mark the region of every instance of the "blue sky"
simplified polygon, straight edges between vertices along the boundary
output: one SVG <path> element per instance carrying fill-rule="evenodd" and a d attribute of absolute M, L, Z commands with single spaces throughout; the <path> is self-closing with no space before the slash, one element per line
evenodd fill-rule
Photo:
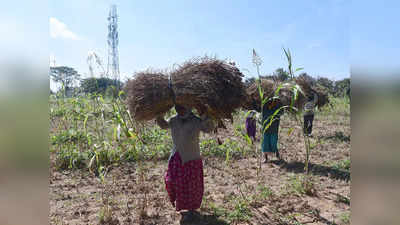
<path fill-rule="evenodd" d="M 378 69 L 382 74 L 382 69 L 387 70 L 396 70 L 398 75 L 400 71 L 400 66 L 399 62 L 400 56 L 400 46 L 399 42 L 400 38 L 400 12 L 400 1 L 393 0 L 371 1 L 364 2 L 360 0 L 351 2 L 352 14 L 350 24 L 350 58 L 352 66 L 361 67 L 371 70 Z"/>
<path fill-rule="evenodd" d="M 214 1 L 210 0 L 194 1 L 175 0 L 165 1 L 130 1 L 71 0 L 67 1 L 51 1 L 49 10 L 50 14 L 50 58 L 55 58 L 56 64 L 74 67 L 83 75 L 88 75 L 88 67 L 86 63 L 87 52 L 92 50 L 98 53 L 106 64 L 107 60 L 107 16 L 111 4 L 116 3 L 119 16 L 119 42 L 120 72 L 125 77 L 130 77 L 134 72 L 151 67 L 162 69 L 171 67 L 175 63 L 180 63 L 194 56 L 214 55 L 222 59 L 231 58 L 243 69 L 246 76 L 256 76 L 256 71 L 251 62 L 251 52 L 254 47 L 264 61 L 261 70 L 263 74 L 272 73 L 276 68 L 287 66 L 282 47 L 291 48 L 294 67 L 304 67 L 306 72 L 313 76 L 323 76 L 337 80 L 350 76 L 350 2 L 345 0 L 267 1 Z"/>

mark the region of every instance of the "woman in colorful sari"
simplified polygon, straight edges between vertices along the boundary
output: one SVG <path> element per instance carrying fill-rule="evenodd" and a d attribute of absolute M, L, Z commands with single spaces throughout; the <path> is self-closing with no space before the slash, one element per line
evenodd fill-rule
<path fill-rule="evenodd" d="M 280 117 L 282 114 L 283 110 L 279 110 L 279 112 L 274 116 L 273 116 L 276 111 L 282 106 L 280 103 L 279 99 L 270 99 L 264 106 L 262 116 L 263 116 L 262 120 L 263 126 L 262 135 L 263 133 L 263 139 L 261 148 L 265 158 L 264 163 L 268 163 L 268 156 L 271 155 L 271 156 L 275 154 L 280 161 L 280 157 L 277 145 L 278 141 L 278 134 L 280 121 Z M 264 130 L 269 124 L 269 126 L 264 132 Z"/>
<path fill-rule="evenodd" d="M 204 114 L 205 110 L 199 110 L 200 118 L 194 115 L 190 109 L 180 105 L 175 106 L 177 115 L 173 117 L 167 122 L 163 117 L 159 116 L 156 120 L 157 124 L 163 129 L 171 129 L 171 133 L 173 142 L 173 147 L 168 164 L 168 169 L 165 175 L 165 181 L 166 187 L 170 200 L 176 211 L 187 210 L 186 214 L 188 218 L 192 217 L 196 209 L 200 208 L 204 191 L 203 174 L 203 167 L 199 144 L 199 137 L 200 131 L 209 133 L 213 130 L 214 125 L 211 119 Z"/>
<path fill-rule="evenodd" d="M 246 128 L 247 134 L 251 140 L 253 145 L 254 141 L 255 143 L 256 137 L 256 114 L 254 110 L 253 110 L 249 112 L 247 117 L 246 120 Z"/>

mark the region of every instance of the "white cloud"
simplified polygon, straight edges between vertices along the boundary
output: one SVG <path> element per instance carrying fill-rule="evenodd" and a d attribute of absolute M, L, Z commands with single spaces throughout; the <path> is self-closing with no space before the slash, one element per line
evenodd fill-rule
<path fill-rule="evenodd" d="M 53 17 L 50 17 L 49 24 L 50 22 L 50 37 L 53 38 L 61 38 L 75 40 L 81 40 L 81 38 L 76 34 L 70 30 L 68 29 L 67 25 L 57 19 Z"/>

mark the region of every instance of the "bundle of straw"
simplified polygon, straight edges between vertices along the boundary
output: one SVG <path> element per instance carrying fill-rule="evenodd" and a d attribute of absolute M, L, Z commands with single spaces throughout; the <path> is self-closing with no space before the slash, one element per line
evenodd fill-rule
<path fill-rule="evenodd" d="M 220 119 L 226 118 L 232 119 L 232 112 L 241 106 L 246 97 L 245 89 L 242 80 L 243 74 L 234 66 L 229 64 L 224 61 L 213 58 L 205 57 L 188 60 L 171 73 L 172 87 L 176 97 L 176 102 L 180 104 L 198 109 L 200 106 L 208 106 L 209 111 L 208 113 L 215 118 Z"/>
<path fill-rule="evenodd" d="M 313 92 L 312 88 L 313 84 L 311 80 L 306 79 L 306 77 L 302 76 L 298 77 L 296 77 L 295 82 L 297 84 L 300 86 L 302 91 L 307 95 L 311 94 Z"/>
<path fill-rule="evenodd" d="M 249 110 L 257 110 L 259 113 L 261 110 L 261 98 L 259 92 L 259 83 L 263 92 L 263 99 L 269 99 L 273 97 L 277 97 L 280 101 L 283 106 L 291 106 L 295 107 L 300 111 L 306 100 L 305 94 L 306 95 L 303 89 L 304 84 L 300 85 L 293 81 L 285 82 L 275 81 L 271 79 L 267 79 L 263 78 L 250 85 L 246 90 L 247 96 L 246 100 L 243 104 L 242 107 Z"/>
<path fill-rule="evenodd" d="M 137 73 L 133 79 L 128 81 L 125 89 L 128 97 L 127 101 L 130 111 L 136 120 L 141 121 L 154 119 L 157 116 L 165 113 L 176 103 L 188 107 L 198 109 L 208 109 L 208 114 L 220 122 L 224 119 L 232 119 L 232 113 L 241 106 L 246 97 L 245 89 L 242 80 L 243 74 L 234 66 L 229 64 L 224 61 L 213 58 L 204 57 L 202 58 L 195 58 L 187 61 L 173 71 L 168 76 L 158 72 L 153 72 L 149 71 Z"/>
<path fill-rule="evenodd" d="M 263 89 L 264 98 L 268 98 L 273 97 L 275 91 L 277 86 L 276 87 L 277 83 L 270 79 L 259 79 L 261 80 L 257 80 L 249 86 L 246 90 L 247 96 L 246 95 L 246 100 L 247 101 L 243 102 L 242 107 L 248 110 L 255 110 L 259 112 L 261 111 L 261 98 L 259 94 L 259 84 L 260 84 L 262 91 Z"/>
<path fill-rule="evenodd" d="M 136 73 L 133 79 L 129 80 L 126 85 L 125 88 L 129 110 L 133 117 L 138 121 L 143 121 L 150 120 L 169 111 L 172 106 L 174 105 L 172 95 L 168 88 L 168 77 L 160 72 L 155 72 L 148 70 L 144 72 Z"/>
<path fill-rule="evenodd" d="M 311 89 L 317 94 L 318 98 L 317 104 L 318 108 L 320 108 L 324 106 L 329 103 L 329 101 L 328 92 L 322 88 L 318 86 L 315 86 Z"/>
<path fill-rule="evenodd" d="M 306 97 L 307 93 L 306 90 L 302 89 L 305 87 L 300 85 L 296 82 L 290 81 L 291 82 L 287 82 L 279 84 L 280 86 L 279 94 L 279 98 L 282 104 L 282 105 L 295 107 L 296 109 L 301 111 L 307 99 Z"/>

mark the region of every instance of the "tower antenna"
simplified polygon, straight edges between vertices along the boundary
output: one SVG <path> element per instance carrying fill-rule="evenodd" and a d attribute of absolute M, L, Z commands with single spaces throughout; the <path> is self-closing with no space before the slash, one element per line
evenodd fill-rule
<path fill-rule="evenodd" d="M 116 5 L 111 5 L 111 6 L 108 18 L 108 58 L 107 75 L 111 75 L 112 79 L 114 80 L 116 89 L 119 91 L 120 76 L 119 65 L 118 43 L 119 42 L 118 33 L 118 18 Z"/>

